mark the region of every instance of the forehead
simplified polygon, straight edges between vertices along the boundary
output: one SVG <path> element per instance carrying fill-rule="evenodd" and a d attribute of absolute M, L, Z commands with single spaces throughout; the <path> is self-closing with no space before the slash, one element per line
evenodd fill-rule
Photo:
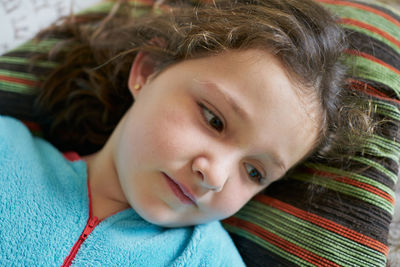
<path fill-rule="evenodd" d="M 305 99 L 304 94 L 300 94 L 300 88 L 289 79 L 288 74 L 277 59 L 269 53 L 258 50 L 250 50 L 238 52 L 229 52 L 213 57 L 205 58 L 202 66 L 204 73 L 198 75 L 194 82 L 215 98 L 217 102 L 231 106 L 228 124 L 232 131 L 232 141 L 247 150 L 252 154 L 277 161 L 282 161 L 286 169 L 290 168 L 307 154 L 313 147 L 318 135 L 318 112 L 315 107 L 318 106 Z"/>

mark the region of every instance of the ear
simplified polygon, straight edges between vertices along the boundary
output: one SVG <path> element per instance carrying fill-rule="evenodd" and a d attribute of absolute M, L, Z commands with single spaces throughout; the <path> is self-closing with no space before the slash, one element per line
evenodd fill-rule
<path fill-rule="evenodd" d="M 128 86 L 135 99 L 141 89 L 145 84 L 145 83 L 151 80 L 152 74 L 155 74 L 156 66 L 161 63 L 155 57 L 148 52 L 140 51 L 136 56 L 131 68 L 128 82 Z M 167 48 L 167 43 L 164 38 L 158 37 L 153 37 L 149 42 L 150 45 L 159 47 L 160 48 Z"/>
<path fill-rule="evenodd" d="M 130 72 L 128 82 L 128 86 L 134 98 L 135 98 L 149 79 L 154 72 L 158 62 L 147 52 L 140 51 L 136 56 L 133 62 Z"/>

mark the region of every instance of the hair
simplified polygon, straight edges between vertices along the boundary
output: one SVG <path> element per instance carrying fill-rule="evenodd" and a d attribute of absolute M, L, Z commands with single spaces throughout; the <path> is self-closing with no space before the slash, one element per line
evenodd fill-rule
<path fill-rule="evenodd" d="M 170 2 L 168 7 L 161 8 L 162 12 L 151 12 L 145 16 L 132 16 L 132 9 L 140 9 L 122 1 L 117 2 L 109 14 L 83 14 L 69 17 L 62 23 L 56 24 L 38 35 L 39 40 L 61 35 L 66 40 L 54 47 L 47 56 L 51 59 L 56 59 L 62 63 L 43 80 L 37 100 L 37 105 L 44 118 L 43 127 L 47 138 L 61 149 L 72 149 L 84 154 L 96 151 L 103 145 L 123 115 L 134 101 L 127 87 L 130 68 L 138 51 L 146 51 L 159 62 L 155 72 L 159 73 L 169 66 L 185 60 L 214 55 L 227 50 L 243 50 L 255 48 L 269 51 L 278 58 L 291 78 L 304 90 L 303 94 L 319 105 L 321 127 L 318 141 L 313 152 L 315 157 L 326 156 L 349 147 L 348 143 L 370 126 L 368 118 L 353 104 L 355 95 L 343 89 L 346 70 L 340 61 L 341 52 L 347 46 L 344 34 L 335 22 L 335 17 L 319 5 L 311 0 L 240 0 L 232 1 L 222 0 L 217 2 L 191 5 L 182 3 Z"/>

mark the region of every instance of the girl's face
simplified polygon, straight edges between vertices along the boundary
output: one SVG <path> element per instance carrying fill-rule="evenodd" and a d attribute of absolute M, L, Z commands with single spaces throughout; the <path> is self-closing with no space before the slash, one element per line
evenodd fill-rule
<path fill-rule="evenodd" d="M 129 85 L 135 97 L 135 103 L 122 120 L 116 131 L 117 140 L 113 149 L 114 166 L 127 202 L 145 219 L 156 224 L 169 227 L 192 225 L 225 218 L 234 214 L 257 193 L 284 175 L 286 171 L 300 160 L 312 149 L 317 137 L 317 110 L 304 103 L 298 96 L 299 89 L 287 77 L 285 72 L 278 60 L 266 52 L 258 50 L 230 51 L 215 56 L 185 61 L 169 67 L 153 79 L 148 79 L 142 58 L 133 63 L 137 70 L 132 72 Z M 134 89 L 136 82 L 142 85 L 138 91 Z"/>

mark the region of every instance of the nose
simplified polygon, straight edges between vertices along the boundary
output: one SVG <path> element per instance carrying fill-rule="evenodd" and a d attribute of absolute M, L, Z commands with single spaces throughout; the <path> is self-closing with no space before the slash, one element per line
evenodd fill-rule
<path fill-rule="evenodd" d="M 229 168 L 227 162 L 227 158 L 224 163 L 223 160 L 218 161 L 209 159 L 203 156 L 199 156 L 194 159 L 192 165 L 192 171 L 199 177 L 201 185 L 205 188 L 216 192 L 220 192 L 223 188 L 225 184 L 229 177 L 230 173 Z"/>

